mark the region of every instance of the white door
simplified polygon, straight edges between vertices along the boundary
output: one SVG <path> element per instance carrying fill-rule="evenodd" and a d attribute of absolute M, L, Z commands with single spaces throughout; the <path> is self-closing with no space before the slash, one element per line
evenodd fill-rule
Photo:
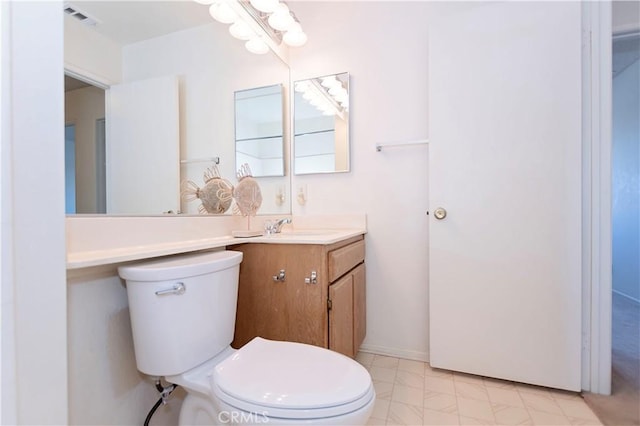
<path fill-rule="evenodd" d="M 107 135 L 106 158 L 107 214 L 159 214 L 171 210 L 176 213 L 180 207 L 179 116 L 178 81 L 176 77 L 169 76 L 111 86 L 107 93 Z"/>
<path fill-rule="evenodd" d="M 509 2 L 477 5 L 435 24 L 430 34 L 429 54 L 430 198 L 430 305 L 430 363 L 435 367 L 575 391 L 580 390 L 581 326 L 581 10 L 579 2 Z M 438 220 L 434 214 L 437 207 L 446 208 L 446 218 Z"/>

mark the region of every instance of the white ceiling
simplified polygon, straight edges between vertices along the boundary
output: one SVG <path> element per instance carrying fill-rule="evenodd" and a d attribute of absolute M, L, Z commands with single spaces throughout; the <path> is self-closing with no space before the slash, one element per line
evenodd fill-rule
<path fill-rule="evenodd" d="M 190 0 L 156 1 L 125 1 L 113 0 L 111 1 L 72 1 L 65 3 L 72 6 L 79 11 L 94 19 L 98 22 L 93 29 L 121 45 L 125 45 L 213 22 L 208 12 L 208 7 Z"/>

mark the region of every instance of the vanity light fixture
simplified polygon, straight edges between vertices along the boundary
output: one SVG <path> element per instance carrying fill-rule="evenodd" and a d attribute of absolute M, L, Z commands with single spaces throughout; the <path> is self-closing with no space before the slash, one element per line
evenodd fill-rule
<path fill-rule="evenodd" d="M 275 0 L 193 0 L 198 3 L 208 5 L 211 16 L 216 20 L 225 24 L 230 24 L 229 31 L 231 35 L 245 42 L 245 46 L 251 53 L 262 54 L 266 53 L 271 49 L 287 63 L 288 59 L 283 52 L 284 46 L 299 47 L 306 43 L 307 37 L 295 15 L 283 1 Z"/>

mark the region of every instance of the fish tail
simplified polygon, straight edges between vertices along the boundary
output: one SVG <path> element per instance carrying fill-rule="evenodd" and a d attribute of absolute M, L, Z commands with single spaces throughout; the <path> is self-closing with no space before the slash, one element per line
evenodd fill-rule
<path fill-rule="evenodd" d="M 182 200 L 188 202 L 193 201 L 199 198 L 199 193 L 200 189 L 194 182 L 189 180 L 186 180 L 181 183 L 181 196 Z"/>

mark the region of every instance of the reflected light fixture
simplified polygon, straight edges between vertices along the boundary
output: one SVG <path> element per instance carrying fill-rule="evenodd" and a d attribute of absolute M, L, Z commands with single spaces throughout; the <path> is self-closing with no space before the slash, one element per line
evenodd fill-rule
<path fill-rule="evenodd" d="M 229 31 L 232 36 L 240 40 L 249 40 L 256 35 L 253 31 L 243 20 L 237 20 L 229 27 Z"/>
<path fill-rule="evenodd" d="M 248 40 L 245 44 L 246 49 L 250 52 L 256 54 L 264 54 L 268 52 L 269 48 L 267 44 L 263 42 L 260 38 L 254 36 Z"/>
<path fill-rule="evenodd" d="M 334 115 L 344 119 L 345 113 L 349 111 L 348 98 L 348 93 L 342 82 L 338 80 L 335 76 L 324 77 L 324 78 L 299 81 L 295 83 L 295 91 L 301 93 L 303 98 L 325 115 L 329 116 Z"/>
<path fill-rule="evenodd" d="M 194 0 L 198 3 L 208 5 L 210 14 L 217 21 L 226 24 L 230 24 L 229 31 L 232 36 L 241 40 L 246 41 L 245 46 L 251 53 L 262 54 L 267 53 L 270 48 L 278 55 L 282 57 L 280 51 L 283 46 L 300 47 L 306 43 L 308 38 L 295 15 L 282 0 Z"/>
<path fill-rule="evenodd" d="M 213 2 L 209 8 L 209 12 L 212 17 L 219 22 L 227 24 L 233 24 L 238 18 L 236 14 L 227 2 L 221 1 Z"/>
<path fill-rule="evenodd" d="M 257 10 L 264 13 L 273 13 L 277 8 L 280 3 L 279 0 L 250 0 L 251 5 Z"/>

